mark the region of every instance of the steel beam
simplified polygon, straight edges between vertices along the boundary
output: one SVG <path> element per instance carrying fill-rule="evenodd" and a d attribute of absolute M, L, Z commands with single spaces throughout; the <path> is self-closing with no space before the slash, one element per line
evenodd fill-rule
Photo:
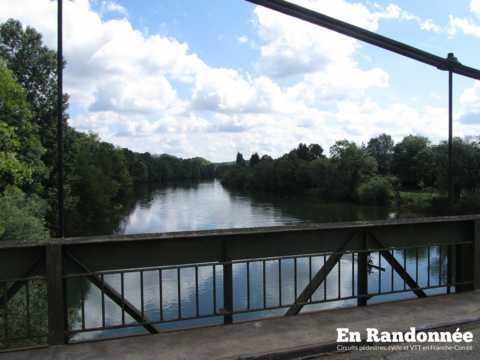
<path fill-rule="evenodd" d="M 57 186 L 58 236 L 65 237 L 64 220 L 64 160 L 63 156 L 64 144 L 63 133 L 64 129 L 63 112 L 63 0 L 58 0 L 57 27 Z"/>
<path fill-rule="evenodd" d="M 410 276 L 406 270 L 395 258 L 389 251 L 380 251 L 381 256 L 388 262 L 391 266 L 397 273 L 406 283 L 419 298 L 426 297 L 426 293 L 422 290 L 415 280 Z M 375 235 L 370 232 L 369 234 L 374 244 L 380 248 L 385 248 L 381 241 L 376 238 Z"/>
<path fill-rule="evenodd" d="M 87 279 L 99 289 L 105 293 L 108 297 L 125 311 L 129 315 L 136 321 L 144 327 L 149 333 L 154 334 L 160 333 L 159 332 L 154 325 L 148 324 L 149 321 L 145 314 L 140 311 L 131 303 L 125 298 L 122 300 L 122 295 L 112 287 L 106 282 L 101 280 L 98 276 L 93 275 L 89 275 L 85 277 Z M 93 272 L 71 254 L 67 252 L 65 252 L 66 257 L 69 259 L 78 267 L 84 272 L 90 274 Z"/>
<path fill-rule="evenodd" d="M 247 1 L 311 23 L 334 31 L 384 49 L 437 68 L 445 71 L 449 70 L 460 75 L 480 80 L 480 71 L 474 68 L 463 65 L 458 62 L 453 62 L 449 59 L 438 56 L 406 44 L 378 34 L 348 23 L 325 15 L 298 5 L 282 0 L 245 0 Z"/>
<path fill-rule="evenodd" d="M 295 304 L 290 307 L 284 316 L 289 316 L 298 314 L 306 303 L 313 295 L 318 288 L 325 280 L 328 275 L 332 270 L 340 259 L 345 249 L 350 241 L 354 238 L 356 234 L 355 233 L 352 237 L 343 242 L 339 248 L 331 255 L 326 262 L 309 283 L 301 293 L 295 300 Z"/>

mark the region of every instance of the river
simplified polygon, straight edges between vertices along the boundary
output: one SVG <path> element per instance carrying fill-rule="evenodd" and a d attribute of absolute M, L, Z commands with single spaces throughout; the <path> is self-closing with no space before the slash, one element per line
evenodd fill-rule
<path fill-rule="evenodd" d="M 128 211 L 112 229 L 103 226 L 102 232 L 126 234 L 271 226 L 326 222 L 388 219 L 423 215 L 386 207 L 362 206 L 346 203 L 325 203 L 317 199 L 301 196 L 286 196 L 256 195 L 232 192 L 226 189 L 217 181 L 192 184 L 181 184 L 158 188 L 146 187 L 139 189 L 135 199 L 129 203 Z M 150 320 L 173 319 L 179 313 L 194 315 L 196 306 L 201 313 L 209 313 L 217 305 L 217 311 L 222 307 L 222 265 L 217 265 L 214 270 L 211 265 L 199 268 L 197 289 L 193 268 L 182 269 L 181 275 L 174 270 L 146 270 L 141 273 L 137 271 L 126 273 L 124 277 L 125 298 L 139 309 L 141 305 Z M 293 301 L 292 284 L 306 285 L 309 275 L 305 259 L 301 258 L 294 271 L 292 260 L 267 262 L 265 266 L 266 277 L 265 290 L 255 290 L 255 286 L 261 287 L 263 270 L 255 268 L 262 265 L 253 263 L 250 276 L 252 295 L 251 306 L 262 306 L 262 300 L 271 305 L 279 304 L 279 296 L 283 296 L 285 301 Z M 85 316 L 83 326 L 94 329 L 102 326 L 102 307 L 105 312 L 104 324 L 108 326 L 117 326 L 122 320 L 122 309 L 106 298 L 103 306 L 101 291 L 87 282 L 79 280 L 69 285 L 68 305 L 71 318 L 69 322 L 72 329 L 80 330 L 82 326 L 82 312 Z M 440 285 L 445 281 L 446 268 L 445 251 L 433 246 L 428 255 L 424 249 L 420 251 L 417 264 L 415 251 L 396 253 L 398 261 L 406 263 L 411 276 L 415 275 L 415 266 L 419 269 L 419 281 L 421 286 L 426 286 L 430 279 L 436 279 L 439 288 L 427 290 L 428 295 L 447 290 Z M 341 262 L 341 273 L 337 266 L 327 278 L 329 285 L 318 289 L 315 296 L 320 299 L 333 299 L 339 294 L 349 294 L 356 291 L 356 286 L 350 275 L 352 269 L 356 267 L 356 257 L 345 255 Z M 371 292 L 378 292 L 380 283 L 383 289 L 402 290 L 405 284 L 397 274 L 393 274 L 390 266 L 382 265 L 377 253 L 373 253 L 371 259 L 374 264 L 384 266 L 384 276 L 374 270 L 369 276 L 369 287 Z M 233 265 L 234 291 L 234 310 L 245 308 L 247 299 L 246 271 L 244 264 Z M 125 329 L 80 333 L 71 340 L 76 341 L 145 332 L 141 326 Z M 204 319 L 164 323 L 158 326 L 163 329 L 221 323 L 223 318 L 219 315 Z M 342 306 L 354 306 L 355 299 L 309 305 L 309 311 Z M 235 315 L 236 320 L 284 314 L 285 308 L 270 311 Z M 368 302 L 373 302 L 413 297 L 413 292 L 376 296 Z M 122 288 L 119 273 L 104 276 L 104 281 L 119 292 Z M 317 271 L 325 263 L 325 257 L 312 257 L 312 271 Z M 284 279 L 280 290 L 276 281 L 279 277 L 279 268 Z M 143 284 L 143 303 L 140 297 L 141 284 Z M 133 319 L 127 316 L 127 323 L 134 323 Z M 213 295 L 218 299 L 218 304 L 214 305 Z M 196 294 L 198 290 L 199 302 L 197 306 Z M 428 272 L 427 264 L 432 264 Z M 178 288 L 182 295 L 178 298 Z"/>
<path fill-rule="evenodd" d="M 146 187 L 139 193 L 132 211 L 123 218 L 119 227 L 115 232 L 125 234 L 215 229 L 288 225 L 304 223 L 318 223 L 342 221 L 375 220 L 390 219 L 400 217 L 412 217 L 420 214 L 378 206 L 363 206 L 350 203 L 326 203 L 320 200 L 303 196 L 284 196 L 261 194 L 249 194 L 232 192 L 224 188 L 218 180 L 193 184 L 188 183 L 153 189 Z"/>

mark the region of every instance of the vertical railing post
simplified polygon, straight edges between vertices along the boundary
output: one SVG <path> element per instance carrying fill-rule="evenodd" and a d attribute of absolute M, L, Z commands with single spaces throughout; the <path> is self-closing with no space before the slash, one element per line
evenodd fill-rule
<path fill-rule="evenodd" d="M 224 324 L 228 325 L 233 323 L 233 314 L 232 316 L 233 308 L 233 274 L 232 263 L 230 258 L 227 253 L 226 243 L 223 240 L 222 245 L 222 251 L 223 273 L 223 298 L 224 304 L 223 308 L 224 318 Z"/>
<path fill-rule="evenodd" d="M 473 286 L 475 290 L 480 289 L 480 221 L 476 220 L 478 221 L 474 221 L 474 241 L 473 245 L 474 249 L 473 254 L 473 279 L 474 281 Z"/>
<path fill-rule="evenodd" d="M 367 248 L 367 233 L 365 232 L 363 233 L 362 248 L 358 254 L 357 267 L 357 284 L 358 288 L 357 293 L 357 306 L 363 306 L 367 305 L 368 285 L 368 252 L 366 252 Z"/>
<path fill-rule="evenodd" d="M 452 284 L 454 281 L 453 272 L 455 259 L 454 254 L 454 247 L 451 245 L 447 245 L 447 279 L 446 283 L 447 287 L 447 294 L 451 293 Z"/>
<path fill-rule="evenodd" d="M 49 345 L 61 345 L 66 343 L 66 335 L 65 330 L 66 318 L 64 289 L 63 282 L 63 267 L 62 244 L 48 244 L 46 247 L 46 269 L 48 300 L 48 341 Z"/>
<path fill-rule="evenodd" d="M 223 267 L 224 271 L 223 276 L 224 282 L 223 286 L 224 308 L 225 313 L 224 316 L 224 325 L 233 324 L 233 318 L 232 314 L 233 308 L 233 277 L 232 264 L 229 259 L 225 259 L 226 262 Z"/>
<path fill-rule="evenodd" d="M 471 221 L 471 229 L 472 243 L 466 245 L 464 244 L 455 246 L 455 276 L 454 274 L 455 282 L 455 291 L 458 293 L 472 290 L 475 286 L 476 276 L 477 278 L 476 271 L 479 264 L 475 264 L 475 260 L 478 259 L 476 254 L 479 249 L 477 244 L 478 240 L 478 225 L 476 221 Z"/>

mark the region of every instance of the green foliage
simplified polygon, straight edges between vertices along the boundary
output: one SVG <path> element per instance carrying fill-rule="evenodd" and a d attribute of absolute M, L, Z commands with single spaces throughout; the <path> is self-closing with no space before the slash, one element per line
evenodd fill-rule
<path fill-rule="evenodd" d="M 24 89 L 16 82 L 14 77 L 10 70 L 8 70 L 3 61 L 0 60 L 0 191 L 10 186 L 18 187 L 27 190 L 41 191 L 41 181 L 46 172 L 46 168 L 41 160 L 44 150 L 40 143 L 36 127 L 32 122 L 32 117 Z"/>
<path fill-rule="evenodd" d="M 56 156 L 56 95 L 57 91 L 56 74 L 57 61 L 56 52 L 47 48 L 43 43 L 41 34 L 31 27 L 23 28 L 19 21 L 11 19 L 0 25 L 0 58 L 4 60 L 8 67 L 14 74 L 17 80 L 26 91 L 27 100 L 31 108 L 33 121 L 38 127 L 41 143 L 47 151 L 42 158 L 52 171 Z M 65 97 L 65 107 L 66 109 L 68 97 Z M 50 182 L 56 180 L 52 178 Z"/>
<path fill-rule="evenodd" d="M 419 189 L 420 185 L 429 186 L 433 185 L 435 166 L 433 160 L 432 148 L 428 139 L 424 137 L 411 135 L 406 137 L 394 147 L 393 161 L 392 165 L 393 174 L 398 177 L 403 187 L 410 189 Z"/>
<path fill-rule="evenodd" d="M 370 177 L 376 174 L 377 170 L 377 164 L 375 159 L 369 155 L 365 150 L 358 147 L 355 143 L 345 140 L 337 141 L 330 149 L 331 159 L 335 181 L 335 185 L 332 189 L 336 198 L 353 200 L 355 195 L 355 191 L 360 184 Z"/>
<path fill-rule="evenodd" d="M 357 193 L 359 202 L 364 204 L 379 205 L 390 205 L 394 197 L 394 189 L 392 183 L 389 178 L 380 176 L 375 176 L 370 178 L 358 186 Z"/>
<path fill-rule="evenodd" d="M 49 237 L 44 218 L 47 207 L 45 201 L 34 195 L 28 196 L 19 190 L 6 190 L 0 197 L 0 214 L 2 214 L 0 218 L 0 240 L 15 240 L 22 241 L 31 240 L 38 241 L 48 239 Z"/>
<path fill-rule="evenodd" d="M 400 205 L 410 208 L 417 209 L 430 209 L 434 203 L 436 199 L 439 199 L 439 195 L 433 192 L 417 191 L 400 191 L 399 194 L 399 198 L 398 200 Z"/>
<path fill-rule="evenodd" d="M 236 160 L 236 165 L 242 167 L 246 166 L 246 162 L 242 154 L 241 153 L 237 153 Z"/>
<path fill-rule="evenodd" d="M 260 158 L 258 154 L 259 153 L 255 153 L 251 155 L 249 162 L 249 166 L 253 168 L 254 167 L 260 162 Z"/>
<path fill-rule="evenodd" d="M 368 144 L 366 149 L 368 154 L 375 158 L 377 162 L 378 166 L 378 170 L 379 174 L 384 175 L 390 174 L 391 170 L 393 156 L 394 150 L 394 142 L 391 136 L 386 134 L 382 134 L 378 136 L 369 140 Z"/>

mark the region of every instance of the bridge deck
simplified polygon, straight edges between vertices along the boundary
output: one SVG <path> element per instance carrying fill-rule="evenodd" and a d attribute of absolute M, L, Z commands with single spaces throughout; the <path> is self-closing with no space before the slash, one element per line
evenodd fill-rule
<path fill-rule="evenodd" d="M 340 309 L 231 325 L 165 333 L 157 335 L 134 337 L 116 340 L 71 345 L 19 352 L 0 354 L 0 360 L 7 359 L 11 360 L 96 359 L 114 360 L 131 359 L 141 360 L 154 359 L 185 360 L 253 358 L 274 354 L 293 357 L 335 349 L 336 331 L 337 327 L 346 327 L 364 332 L 365 327 L 376 327 L 382 330 L 408 330 L 412 325 L 418 329 L 438 328 L 480 321 L 480 291 L 373 305 L 359 308 Z"/>

